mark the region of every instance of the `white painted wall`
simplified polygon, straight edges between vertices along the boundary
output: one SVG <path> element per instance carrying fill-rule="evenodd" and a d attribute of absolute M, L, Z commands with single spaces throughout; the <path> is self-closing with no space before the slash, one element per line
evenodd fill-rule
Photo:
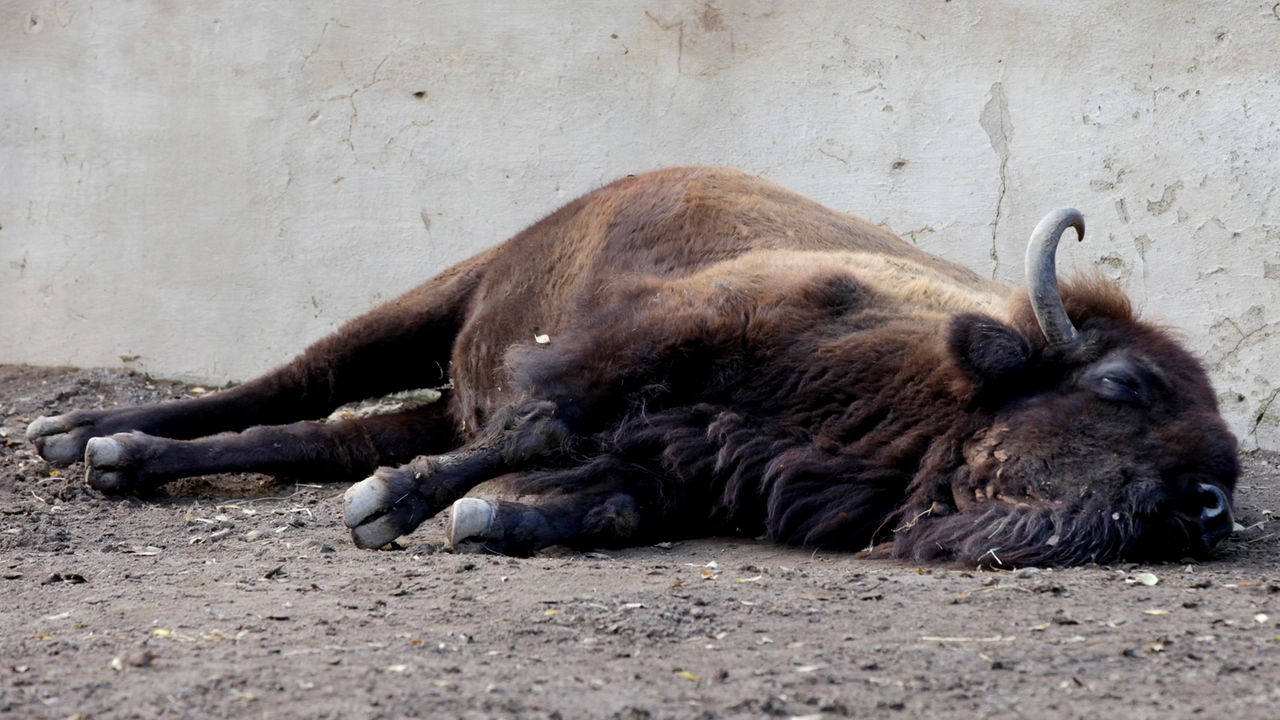
<path fill-rule="evenodd" d="M 161 376 L 217 383 L 244 379 L 278 364 L 345 320 L 530 223 L 568 199 L 624 174 L 675 164 L 723 163 L 762 173 L 832 206 L 884 224 L 922 246 L 1006 281 L 1020 282 L 1024 238 L 1045 210 L 1066 204 L 1082 208 L 1091 226 L 1086 244 L 1063 247 L 1063 267 L 1099 265 L 1124 283 L 1147 315 L 1179 328 L 1211 367 L 1228 416 L 1246 446 L 1280 447 L 1280 11 L 1273 2 L 955 0 L 928 2 L 477 1 L 267 3 L 159 0 L 103 3 L 0 0 L 0 362 L 89 366 L 129 365 Z"/>

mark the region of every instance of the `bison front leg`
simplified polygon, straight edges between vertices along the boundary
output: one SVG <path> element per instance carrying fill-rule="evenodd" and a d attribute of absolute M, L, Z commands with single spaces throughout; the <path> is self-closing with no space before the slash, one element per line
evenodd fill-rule
<path fill-rule="evenodd" d="M 556 415 L 556 405 L 548 402 L 532 402 L 508 413 L 507 418 L 494 423 L 495 428 L 467 447 L 441 455 L 419 457 L 401 467 L 381 467 L 371 476 L 348 489 L 344 496 L 344 519 L 358 548 L 377 548 L 411 532 L 426 520 L 452 504 L 481 482 L 508 473 L 555 463 L 569 434 L 568 427 Z"/>

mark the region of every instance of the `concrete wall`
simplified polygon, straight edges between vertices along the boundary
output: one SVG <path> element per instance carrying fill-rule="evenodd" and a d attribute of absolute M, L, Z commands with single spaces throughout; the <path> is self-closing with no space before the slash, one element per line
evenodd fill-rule
<path fill-rule="evenodd" d="M 216 383 L 244 379 L 279 363 L 345 320 L 530 223 L 559 204 L 620 175 L 674 164 L 725 163 L 763 174 L 833 206 L 883 224 L 921 246 L 1008 282 L 1020 282 L 1024 238 L 1045 210 L 1066 204 L 1082 208 L 1091 226 L 1086 244 L 1064 246 L 1061 266 L 1097 266 L 1122 281 L 1148 316 L 1177 327 L 1211 367 L 1228 416 L 1246 445 L 1280 449 L 1280 43 L 1280 11 L 1273 2 L 942 0 L 927 2 L 476 1 L 263 3 L 159 0 L 111 3 L 0 1 L 0 363 L 135 367 L 162 376 Z"/>

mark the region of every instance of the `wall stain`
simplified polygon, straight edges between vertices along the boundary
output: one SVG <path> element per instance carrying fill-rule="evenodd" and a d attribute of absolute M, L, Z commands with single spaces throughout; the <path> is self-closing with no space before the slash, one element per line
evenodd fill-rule
<path fill-rule="evenodd" d="M 1112 253 L 1101 257 L 1094 262 L 1095 266 L 1109 279 L 1113 281 L 1126 281 L 1132 273 L 1132 269 L 1129 265 L 1122 257 L 1114 253 Z"/>
<path fill-rule="evenodd" d="M 1154 216 L 1158 216 L 1170 210 L 1176 201 L 1176 192 L 1184 187 L 1182 181 L 1178 181 L 1172 185 L 1166 186 L 1160 201 L 1148 201 L 1147 208 L 1149 213 Z"/>
<path fill-rule="evenodd" d="M 1147 235 L 1143 234 L 1134 238 L 1133 242 L 1134 246 L 1143 262 L 1146 263 L 1146 253 L 1153 243 Z"/>
<path fill-rule="evenodd" d="M 1128 224 L 1130 220 L 1125 199 L 1121 198 L 1115 201 L 1115 206 L 1117 214 L 1123 223 Z"/>
<path fill-rule="evenodd" d="M 733 29 L 727 24 L 723 10 L 712 3 L 703 3 L 701 13 L 690 19 L 664 20 L 647 9 L 644 14 L 663 32 L 675 35 L 677 46 L 677 71 L 682 75 L 693 77 L 713 75 L 732 67 L 737 48 Z"/>

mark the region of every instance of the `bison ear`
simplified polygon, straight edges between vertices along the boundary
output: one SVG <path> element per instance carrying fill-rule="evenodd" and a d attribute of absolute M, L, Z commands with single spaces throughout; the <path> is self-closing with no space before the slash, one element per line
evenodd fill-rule
<path fill-rule="evenodd" d="M 1004 379 L 1026 368 L 1033 355 L 1032 345 L 1027 337 L 1014 328 L 986 315 L 966 313 L 954 317 L 949 328 L 949 345 L 958 363 L 968 374 L 976 379 L 989 381 Z"/>

